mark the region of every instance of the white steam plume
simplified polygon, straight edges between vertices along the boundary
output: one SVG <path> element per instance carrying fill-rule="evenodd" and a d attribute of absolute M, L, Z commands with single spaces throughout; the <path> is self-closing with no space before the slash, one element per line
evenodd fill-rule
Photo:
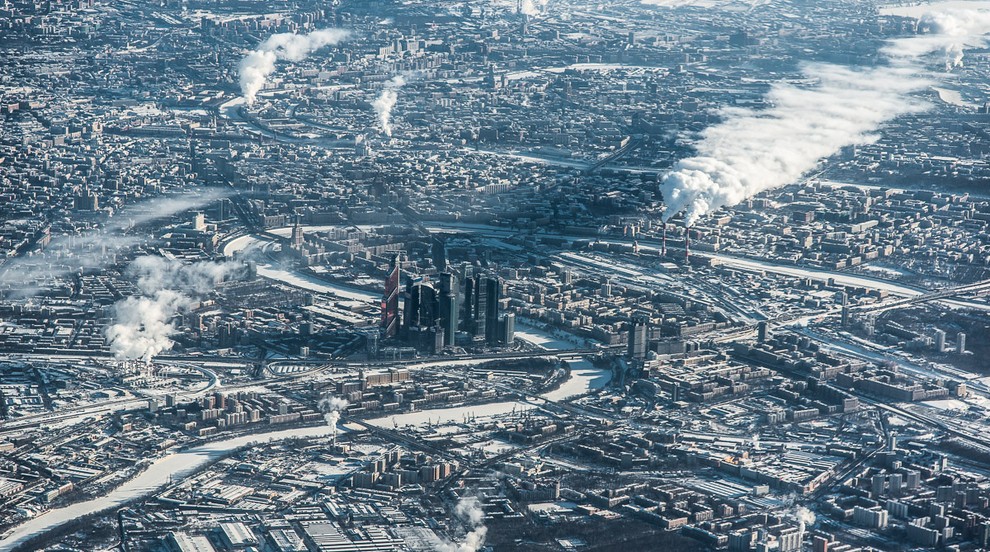
<path fill-rule="evenodd" d="M 529 16 L 536 16 L 540 14 L 546 6 L 549 0 L 522 0 L 519 7 L 519 12 Z"/>
<path fill-rule="evenodd" d="M 487 528 L 484 524 L 485 515 L 479 501 L 476 497 L 461 497 L 454 509 L 454 515 L 465 524 L 468 530 L 467 534 L 458 542 L 446 541 L 438 548 L 438 552 L 476 552 L 483 547 L 487 533 Z"/>
<path fill-rule="evenodd" d="M 333 429 L 332 440 L 335 444 L 338 432 L 337 428 L 340 418 L 340 412 L 344 410 L 350 405 L 346 399 L 334 397 L 325 397 L 318 404 L 318 409 L 324 413 L 324 418 L 328 426 Z"/>
<path fill-rule="evenodd" d="M 920 35 L 892 40 L 883 51 L 887 56 L 894 58 L 912 57 L 916 58 L 931 53 L 944 53 L 946 70 L 962 65 L 963 53 L 965 47 L 982 47 L 985 43 L 984 35 L 990 30 L 990 12 L 968 9 L 927 12 L 917 22 Z"/>
<path fill-rule="evenodd" d="M 382 131 L 386 136 L 391 137 L 392 135 L 391 115 L 398 98 L 398 90 L 408 82 L 405 75 L 397 75 L 386 83 L 384 88 L 378 98 L 374 101 L 372 105 L 377 115 Z"/>
<path fill-rule="evenodd" d="M 105 332 L 111 350 L 117 359 L 142 360 L 148 362 L 156 355 L 172 347 L 171 335 L 177 331 L 171 320 L 175 315 L 194 306 L 196 302 L 194 297 L 210 292 L 224 277 L 241 268 L 241 264 L 203 262 L 187 264 L 158 257 L 146 256 L 137 258 L 127 269 L 127 275 L 135 279 L 141 295 L 125 298 L 114 305 L 114 323 L 107 328 Z"/>
<path fill-rule="evenodd" d="M 810 526 L 814 524 L 816 520 L 815 514 L 810 510 L 802 506 L 797 506 L 793 514 L 799 525 L 799 543 L 803 542 L 805 533 L 808 526 Z"/>
<path fill-rule="evenodd" d="M 133 296 L 122 300 L 114 305 L 114 324 L 107 328 L 106 336 L 110 344 L 111 350 L 117 359 L 140 359 L 148 361 L 161 352 L 170 349 L 172 344 L 170 337 L 176 330 L 171 320 L 176 313 L 193 305 L 192 299 L 175 290 L 161 290 L 150 296 Z"/>
<path fill-rule="evenodd" d="M 128 206 L 117 213 L 112 220 L 107 222 L 106 229 L 112 231 L 123 231 L 136 226 L 175 215 L 188 210 L 198 208 L 217 200 L 228 197 L 229 193 L 223 190 L 211 189 L 206 189 L 182 195 L 158 197 Z"/>
<path fill-rule="evenodd" d="M 888 65 L 873 68 L 857 69 L 819 63 L 804 65 L 803 75 L 815 84 L 804 86 L 789 83 L 774 85 L 767 96 L 768 109 L 726 108 L 721 111 L 724 121 L 703 131 L 695 145 L 697 155 L 677 162 L 663 178 L 660 188 L 667 206 L 663 221 L 684 212 L 685 225 L 691 226 L 701 217 L 720 208 L 734 205 L 758 193 L 794 182 L 824 159 L 846 146 L 869 143 L 877 139 L 875 132 L 881 125 L 899 116 L 924 111 L 928 105 L 910 95 L 931 86 L 934 76 L 926 76 L 924 57 L 938 52 L 952 53 L 955 64 L 964 44 L 983 44 L 983 33 L 990 29 L 990 13 L 966 11 L 924 15 L 921 28 L 932 33 L 889 42 L 882 52 L 887 57 Z"/>
<path fill-rule="evenodd" d="M 192 194 L 160 197 L 126 206 L 105 222 L 102 228 L 89 229 L 78 234 L 54 236 L 48 246 L 41 251 L 32 251 L 26 256 L 9 259 L 0 268 L 0 287 L 18 288 L 15 296 L 27 297 L 36 294 L 44 287 L 77 271 L 90 268 L 102 268 L 117 261 L 115 255 L 149 241 L 148 236 L 123 235 L 136 226 L 173 216 L 187 210 L 200 207 L 229 194 L 212 189 L 204 189 Z"/>
<path fill-rule="evenodd" d="M 350 36 L 350 32 L 343 29 L 322 29 L 306 34 L 282 33 L 272 35 L 242 59 L 239 65 L 239 80 L 242 93 L 248 105 L 253 105 L 257 94 L 263 87 L 268 76 L 274 72 L 276 60 L 286 60 L 296 62 L 303 60 L 311 53 L 325 46 L 337 44 Z"/>

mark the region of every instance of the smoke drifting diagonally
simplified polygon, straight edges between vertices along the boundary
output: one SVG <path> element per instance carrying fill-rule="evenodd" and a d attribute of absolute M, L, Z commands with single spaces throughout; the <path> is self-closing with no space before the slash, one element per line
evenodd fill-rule
<path fill-rule="evenodd" d="M 803 67 L 803 76 L 814 81 L 814 85 L 777 84 L 766 97 L 772 107 L 763 110 L 728 108 L 722 110 L 724 121 L 703 131 L 695 145 L 698 155 L 677 162 L 663 178 L 660 188 L 667 206 L 664 221 L 683 212 L 686 226 L 691 226 L 701 217 L 720 208 L 734 205 L 758 193 L 794 182 L 824 159 L 846 146 L 869 143 L 878 139 L 874 133 L 881 125 L 899 116 L 924 111 L 928 105 L 910 95 L 931 85 L 935 76 L 926 75 L 925 61 L 930 54 L 945 53 L 955 65 L 960 61 L 963 44 L 983 44 L 982 36 L 990 27 L 990 13 L 944 12 L 923 16 L 920 26 L 931 34 L 891 41 L 882 51 L 889 63 L 883 67 L 855 69 L 829 64 L 809 64 Z"/>
<path fill-rule="evenodd" d="M 228 197 L 230 193 L 223 190 L 209 188 L 183 195 L 158 197 L 126 207 L 119 212 L 107 225 L 107 231 L 123 231 L 139 225 L 169 217 L 191 209 L 195 209 L 217 200 Z"/>
<path fill-rule="evenodd" d="M 257 94 L 263 87 L 268 76 L 274 72 L 276 60 L 286 60 L 296 62 L 303 60 L 311 53 L 325 46 L 336 44 L 350 37 L 350 32 L 342 29 L 322 29 L 307 34 L 281 33 L 272 35 L 241 60 L 239 67 L 239 80 L 242 93 L 249 105 L 253 104 Z"/>
<path fill-rule="evenodd" d="M 158 257 L 147 256 L 138 258 L 128 267 L 127 274 L 135 280 L 142 295 L 125 298 L 114 305 L 114 323 L 106 329 L 105 334 L 115 357 L 119 359 L 150 361 L 155 355 L 171 348 L 175 328 L 171 321 L 175 315 L 194 306 L 196 302 L 195 297 L 209 292 L 224 278 L 240 268 L 240 264 L 204 262 L 187 264 Z"/>
<path fill-rule="evenodd" d="M 476 497 L 462 497 L 454 509 L 454 515 L 467 526 L 468 532 L 460 542 L 445 542 L 438 548 L 439 552 L 475 552 L 481 549 L 484 544 L 487 533 L 487 528 L 484 524 L 485 515 L 479 501 Z"/>
<path fill-rule="evenodd" d="M 392 134 L 391 115 L 398 98 L 398 90 L 408 82 L 404 75 L 397 75 L 385 84 L 385 87 L 379 96 L 372 104 L 378 118 L 382 131 L 387 136 L 391 138 Z"/>
<path fill-rule="evenodd" d="M 228 195 L 214 189 L 205 189 L 192 194 L 156 198 L 131 205 L 122 209 L 100 229 L 91 230 L 75 235 L 55 236 L 44 250 L 27 257 L 20 257 L 9 260 L 0 269 L 0 286 L 22 286 L 20 293 L 26 297 L 40 291 L 36 283 L 65 276 L 85 268 L 100 268 L 115 261 L 115 255 L 149 240 L 145 237 L 121 234 L 133 227 L 172 216 L 187 210 L 200 207 Z"/>

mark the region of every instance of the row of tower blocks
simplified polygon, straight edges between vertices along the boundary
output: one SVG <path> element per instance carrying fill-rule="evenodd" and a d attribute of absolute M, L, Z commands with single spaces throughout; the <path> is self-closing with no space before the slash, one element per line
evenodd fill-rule
<path fill-rule="evenodd" d="M 408 278 L 402 286 L 401 256 L 395 255 L 385 280 L 385 288 L 381 303 L 381 334 L 384 339 L 396 338 L 419 349 L 436 352 L 453 345 L 480 345 L 495 346 L 513 344 L 515 328 L 515 315 L 505 311 L 503 300 L 504 281 L 499 276 L 480 274 L 464 276 L 463 295 L 457 277 L 451 272 L 440 273 L 434 283 L 421 277 Z"/>

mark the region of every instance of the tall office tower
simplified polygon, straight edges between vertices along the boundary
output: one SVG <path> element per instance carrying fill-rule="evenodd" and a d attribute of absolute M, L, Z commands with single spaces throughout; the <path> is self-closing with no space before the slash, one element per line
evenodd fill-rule
<path fill-rule="evenodd" d="M 506 345 L 511 345 L 514 340 L 515 314 L 511 313 L 506 313 L 501 316 L 499 323 L 499 343 Z"/>
<path fill-rule="evenodd" d="M 645 317 L 636 317 L 630 323 L 628 341 L 628 356 L 633 359 L 641 359 L 645 358 L 648 345 L 647 321 Z"/>
<path fill-rule="evenodd" d="M 419 291 L 418 316 L 417 314 L 418 325 L 424 328 L 431 328 L 437 325 L 440 310 L 439 303 L 439 298 L 436 289 L 430 283 L 421 282 L 416 285 Z"/>
<path fill-rule="evenodd" d="M 966 352 L 966 334 L 963 332 L 958 332 L 956 339 L 956 350 L 957 354 L 962 354 Z"/>
<path fill-rule="evenodd" d="M 475 284 L 476 286 L 475 278 L 469 277 L 465 277 L 465 295 L 463 321 L 463 330 L 469 333 L 474 333 L 475 308 L 477 294 Z"/>
<path fill-rule="evenodd" d="M 946 335 L 945 331 L 940 329 L 936 329 L 934 333 L 934 346 L 936 351 L 940 353 L 945 352 L 945 341 Z"/>
<path fill-rule="evenodd" d="M 443 327 L 439 325 L 433 327 L 425 334 L 428 342 L 425 345 L 430 351 L 435 353 L 443 350 L 445 341 L 445 332 Z"/>
<path fill-rule="evenodd" d="M 841 326 L 845 328 L 849 326 L 849 314 L 850 314 L 848 302 L 848 294 L 844 291 L 840 292 L 841 314 Z"/>
<path fill-rule="evenodd" d="M 430 323 L 429 317 L 423 320 L 424 302 L 424 298 L 428 303 L 433 297 L 423 297 L 424 293 L 429 293 L 426 288 L 430 291 L 434 289 L 425 284 L 419 278 L 415 280 L 410 280 L 406 282 L 406 291 L 402 295 L 402 327 L 403 331 L 422 326 L 429 327 Z M 429 311 L 429 305 L 425 308 Z"/>
<path fill-rule="evenodd" d="M 401 327 L 400 337 L 410 344 L 418 348 L 433 351 L 441 350 L 443 346 L 443 329 L 438 325 L 439 321 L 440 305 L 437 291 L 432 284 L 416 279 L 407 282 L 404 295 L 403 316 Z M 440 348 L 436 347 L 435 342 L 440 339 Z"/>
<path fill-rule="evenodd" d="M 444 237 L 440 236 L 434 236 L 432 242 L 432 252 L 433 262 L 436 269 L 441 272 L 445 272 L 448 268 L 446 241 Z"/>
<path fill-rule="evenodd" d="M 487 324 L 489 319 L 488 314 L 490 303 L 488 299 L 489 287 L 487 284 L 487 278 L 480 275 L 476 275 L 474 281 L 474 299 L 472 327 L 472 332 L 475 337 L 483 337 L 487 339 Z"/>
<path fill-rule="evenodd" d="M 381 303 L 381 321 L 382 337 L 387 338 L 396 337 L 399 324 L 399 302 L 400 262 L 400 258 L 397 254 L 393 259 L 391 267 L 385 281 L 385 289 Z"/>
<path fill-rule="evenodd" d="M 457 284 L 455 276 L 450 273 L 446 272 L 440 274 L 439 285 L 439 314 L 440 324 L 444 331 L 444 346 L 453 346 L 458 325 L 458 309 Z"/>
<path fill-rule="evenodd" d="M 420 319 L 420 302 L 421 280 L 413 280 L 411 279 L 407 281 L 403 295 L 403 306 L 402 331 L 406 332 L 412 327 L 417 327 L 421 326 Z"/>
<path fill-rule="evenodd" d="M 491 344 L 498 342 L 499 314 L 499 301 L 501 297 L 502 280 L 498 277 L 490 277 L 486 279 L 485 286 L 487 289 L 486 297 L 487 307 L 485 313 L 486 318 L 484 335 L 487 342 Z"/>

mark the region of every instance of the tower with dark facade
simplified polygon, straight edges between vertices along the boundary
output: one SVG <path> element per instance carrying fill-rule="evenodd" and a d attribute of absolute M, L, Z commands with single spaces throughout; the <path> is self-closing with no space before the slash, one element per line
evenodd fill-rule
<path fill-rule="evenodd" d="M 645 358 L 648 347 L 648 326 L 646 317 L 636 317 L 630 322 L 628 340 L 628 356 L 633 359 L 641 359 Z"/>
<path fill-rule="evenodd" d="M 480 275 L 474 277 L 474 292 L 471 325 L 471 333 L 477 338 L 486 336 L 488 317 L 488 309 L 489 305 L 487 279 Z"/>
<path fill-rule="evenodd" d="M 385 280 L 385 288 L 381 303 L 381 322 L 382 338 L 388 338 L 395 337 L 398 332 L 400 320 L 399 313 L 399 285 L 401 273 L 400 264 L 401 264 L 399 255 L 395 255 Z"/>
<path fill-rule="evenodd" d="M 485 330 L 484 335 L 487 343 L 492 344 L 499 342 L 499 333 L 500 305 L 502 282 L 500 278 L 496 277 L 487 277 L 484 284 L 486 288 Z"/>
<path fill-rule="evenodd" d="M 439 297 L 439 322 L 444 331 L 444 346 L 452 346 L 455 342 L 455 336 L 458 325 L 458 309 L 457 284 L 456 278 L 453 274 L 445 272 L 440 274 L 438 295 Z"/>
<path fill-rule="evenodd" d="M 292 229 L 291 240 L 291 248 L 297 251 L 301 251 L 304 244 L 304 233 L 298 216 L 297 215 Z"/>
<path fill-rule="evenodd" d="M 448 268 L 448 259 L 446 243 L 446 239 L 442 236 L 433 236 L 431 247 L 431 251 L 435 268 L 440 272 L 445 272 Z"/>
<path fill-rule="evenodd" d="M 443 349 L 445 340 L 445 333 L 442 323 L 441 313 L 440 294 L 434 285 L 421 279 L 407 281 L 404 297 L 403 317 L 401 327 L 400 336 L 408 343 L 418 348 L 435 352 Z"/>

